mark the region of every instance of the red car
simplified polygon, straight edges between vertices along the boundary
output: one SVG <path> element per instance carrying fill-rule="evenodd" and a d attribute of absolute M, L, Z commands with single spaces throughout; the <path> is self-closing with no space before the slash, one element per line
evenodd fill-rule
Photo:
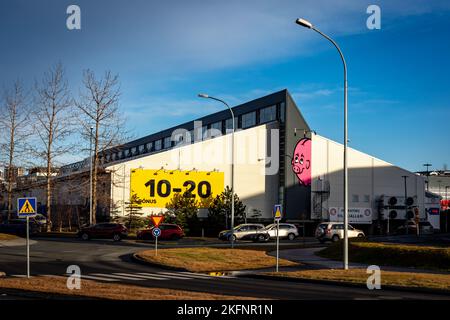
<path fill-rule="evenodd" d="M 127 228 L 123 224 L 115 223 L 100 223 L 81 228 L 78 234 L 81 239 L 86 240 L 93 238 L 109 238 L 115 241 L 119 241 L 122 239 L 127 237 L 128 233 Z"/>
<path fill-rule="evenodd" d="M 179 226 L 175 224 L 166 224 L 164 223 L 159 225 L 159 227 L 161 230 L 161 234 L 158 238 L 158 239 L 165 240 L 177 240 L 183 237 L 184 237 L 184 233 L 183 229 Z M 154 227 L 149 228 L 141 230 L 137 233 L 137 238 L 143 240 L 147 240 L 154 239 L 152 232 L 152 231 Z"/>

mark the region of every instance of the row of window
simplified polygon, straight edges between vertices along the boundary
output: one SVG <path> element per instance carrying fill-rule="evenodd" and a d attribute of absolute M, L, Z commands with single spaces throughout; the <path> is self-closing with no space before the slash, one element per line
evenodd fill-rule
<path fill-rule="evenodd" d="M 198 127 L 196 132 L 194 132 L 195 129 L 190 130 L 187 135 L 181 134 L 175 135 L 175 140 L 173 144 L 170 136 L 132 148 L 119 151 L 106 155 L 104 160 L 107 162 L 114 161 L 146 153 L 159 151 L 163 149 L 167 149 L 183 141 L 188 141 L 189 138 L 191 142 L 204 140 L 216 137 L 230 132 L 233 128 L 231 118 L 224 121 L 215 122 L 201 127 L 201 132 Z M 239 129 L 239 119 L 240 121 L 240 129 L 246 129 L 256 125 L 257 124 L 263 124 L 277 119 L 277 110 L 276 105 L 270 106 L 235 117 L 235 129 Z"/>

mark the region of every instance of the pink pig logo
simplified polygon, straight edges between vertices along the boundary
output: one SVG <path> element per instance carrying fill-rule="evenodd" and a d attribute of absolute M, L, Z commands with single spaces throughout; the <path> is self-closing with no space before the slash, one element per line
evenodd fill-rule
<path fill-rule="evenodd" d="M 301 185 L 307 186 L 311 185 L 311 139 L 305 138 L 299 140 L 295 147 L 293 156 L 291 164 L 292 164 L 292 168 L 298 179 Z"/>

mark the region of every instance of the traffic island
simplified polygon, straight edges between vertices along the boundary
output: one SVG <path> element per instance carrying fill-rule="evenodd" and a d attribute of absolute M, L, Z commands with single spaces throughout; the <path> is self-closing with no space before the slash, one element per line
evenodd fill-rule
<path fill-rule="evenodd" d="M 214 248 L 201 248 L 176 248 L 158 249 L 157 256 L 154 250 L 147 250 L 135 253 L 134 258 L 141 262 L 145 262 L 154 266 L 176 270 L 194 272 L 220 272 L 259 269 L 274 267 L 276 263 L 276 258 L 267 255 L 265 251 L 257 250 Z M 279 259 L 279 267 L 294 266 L 299 266 L 299 264 L 288 260 Z"/>
<path fill-rule="evenodd" d="M 231 296 L 225 295 L 160 288 L 151 288 L 129 285 L 105 283 L 89 280 L 81 279 L 81 288 L 71 290 L 67 288 L 67 278 L 55 276 L 40 276 L 28 278 L 4 278 L 0 279 L 0 289 L 7 292 L 10 291 L 15 295 L 22 295 L 25 297 L 35 299 L 71 299 L 75 297 L 86 299 L 138 300 L 227 300 L 256 299 L 249 297 Z"/>
<path fill-rule="evenodd" d="M 349 261 L 371 265 L 387 266 L 415 268 L 446 271 L 450 271 L 450 247 L 427 246 L 423 246 L 400 244 L 377 243 L 365 241 L 349 241 Z M 340 261 L 342 260 L 343 245 L 341 241 L 316 253 L 319 257 Z"/>
<path fill-rule="evenodd" d="M 362 287 L 366 287 L 368 277 L 370 276 L 365 269 L 351 269 L 347 270 L 339 269 L 319 269 L 317 270 L 302 270 L 286 272 L 276 272 L 265 273 L 260 276 L 255 276 L 275 280 L 282 280 L 319 283 L 326 284 L 335 284 L 354 285 Z M 385 271 L 381 270 L 381 288 L 390 289 L 429 291 L 436 293 L 450 294 L 450 276 L 447 274 L 421 273 L 405 272 Z"/>

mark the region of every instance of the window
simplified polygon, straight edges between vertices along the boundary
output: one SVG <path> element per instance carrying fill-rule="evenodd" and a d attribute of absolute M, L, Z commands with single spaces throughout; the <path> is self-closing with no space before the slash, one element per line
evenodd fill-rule
<path fill-rule="evenodd" d="M 209 138 L 209 134 L 207 130 L 207 126 L 202 126 L 202 135 L 201 140 L 205 140 Z"/>
<path fill-rule="evenodd" d="M 111 156 L 109 155 L 111 154 L 107 154 L 106 157 L 106 161 L 109 161 Z"/>
<path fill-rule="evenodd" d="M 232 119 L 230 118 L 225 121 L 225 128 L 226 132 L 231 132 L 233 128 L 232 127 Z M 239 129 L 238 128 L 238 117 L 235 117 L 235 130 Z"/>
<path fill-rule="evenodd" d="M 352 202 L 356 203 L 359 202 L 359 195 L 354 195 L 356 194 L 352 195 Z"/>
<path fill-rule="evenodd" d="M 128 157 L 130 153 L 129 150 L 130 149 L 128 149 L 124 151 L 124 156 L 127 157 Z"/>
<path fill-rule="evenodd" d="M 156 142 L 155 140 L 154 149 L 156 151 L 162 150 L 161 149 L 161 144 L 162 144 L 161 140 L 157 140 Z"/>
<path fill-rule="evenodd" d="M 145 145 L 147 152 L 153 151 L 152 150 L 152 148 L 153 144 L 154 143 L 150 142 Z"/>
<path fill-rule="evenodd" d="M 281 122 L 283 122 L 284 124 L 285 120 L 285 104 L 283 101 L 280 106 L 280 118 Z"/>
<path fill-rule="evenodd" d="M 140 145 L 139 148 L 139 153 L 143 153 L 145 149 L 145 146 L 144 145 Z"/>
<path fill-rule="evenodd" d="M 255 125 L 256 123 L 256 112 L 252 112 L 242 115 L 242 128 L 247 128 Z"/>
<path fill-rule="evenodd" d="M 171 137 L 168 137 L 164 138 L 164 149 L 170 148 L 171 146 Z"/>
<path fill-rule="evenodd" d="M 122 151 L 119 151 L 117 156 L 119 160 L 121 157 L 122 159 L 123 153 Z"/>
<path fill-rule="evenodd" d="M 116 153 L 113 153 L 111 156 L 112 161 L 114 161 L 116 158 Z"/>
<path fill-rule="evenodd" d="M 217 137 L 222 135 L 222 121 L 220 121 L 211 124 L 210 133 L 210 137 L 212 138 Z"/>
<path fill-rule="evenodd" d="M 264 108 L 263 107 L 260 111 L 260 119 L 259 123 L 264 123 L 272 121 L 276 119 L 276 105 L 275 105 Z"/>
<path fill-rule="evenodd" d="M 364 195 L 364 202 L 369 203 L 370 201 L 370 195 Z"/>
<path fill-rule="evenodd" d="M 136 154 L 137 150 L 137 149 L 138 148 L 135 147 L 131 148 L 131 154 L 134 155 Z"/>

